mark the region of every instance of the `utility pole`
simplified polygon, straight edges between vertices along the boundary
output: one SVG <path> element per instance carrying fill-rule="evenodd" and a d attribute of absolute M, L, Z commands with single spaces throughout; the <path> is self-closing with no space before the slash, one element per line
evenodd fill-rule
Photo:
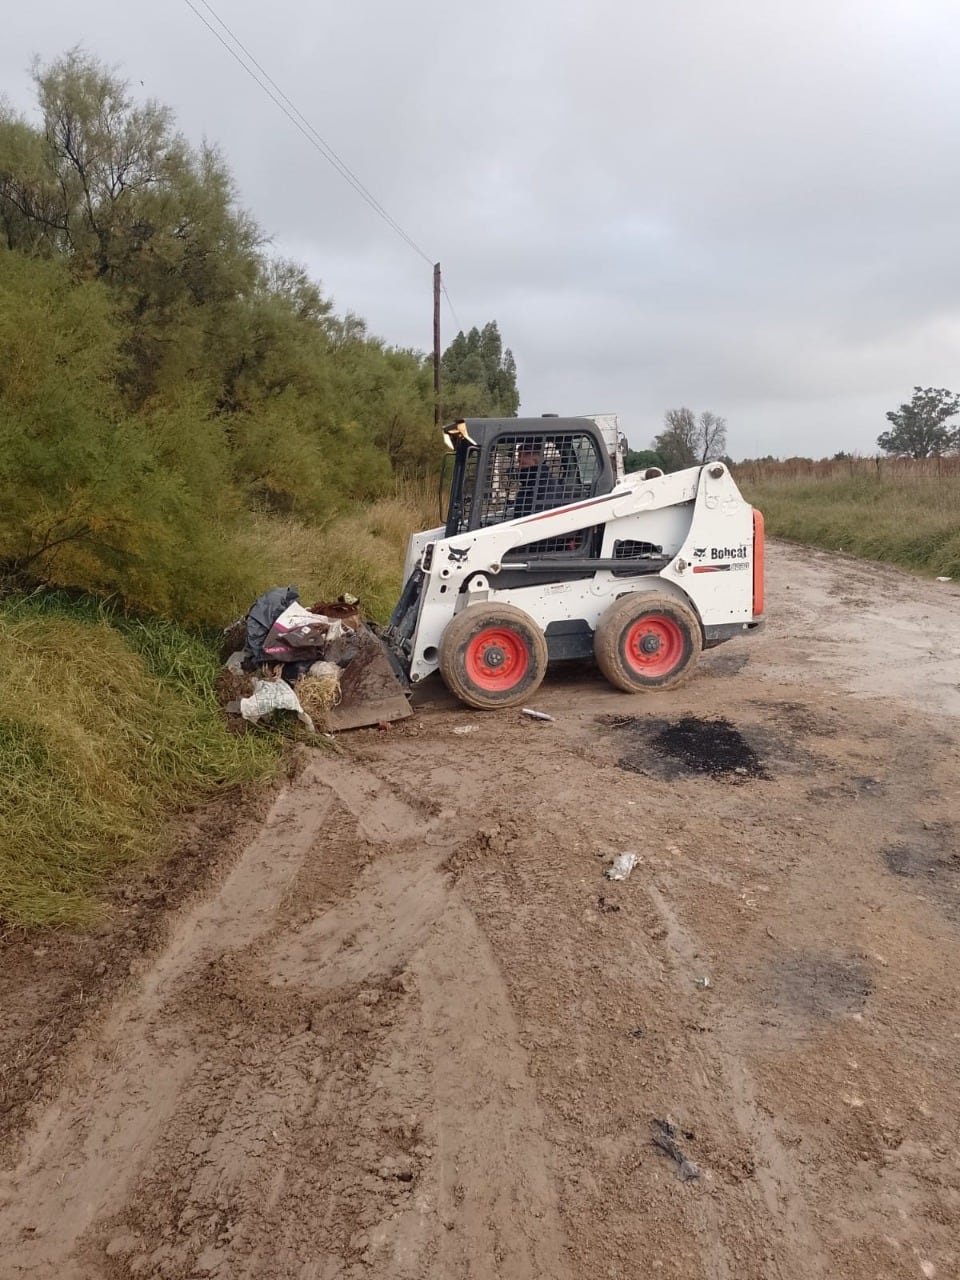
<path fill-rule="evenodd" d="M 441 272 L 440 264 L 434 264 L 433 284 L 433 362 L 435 405 L 434 414 L 435 426 L 439 427 L 441 423 L 440 392 L 440 371 L 441 351 L 440 326 Z"/>

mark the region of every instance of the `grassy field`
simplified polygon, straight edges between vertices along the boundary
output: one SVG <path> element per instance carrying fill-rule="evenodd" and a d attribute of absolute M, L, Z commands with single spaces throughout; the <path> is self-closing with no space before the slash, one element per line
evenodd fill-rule
<path fill-rule="evenodd" d="M 749 464 L 735 468 L 736 478 L 746 497 L 764 512 L 769 534 L 896 565 L 923 574 L 960 577 L 960 458 L 918 460 L 858 459 L 816 463 L 801 461 Z"/>
<path fill-rule="evenodd" d="M 227 730 L 212 687 L 218 670 L 218 635 L 189 629 L 162 618 L 129 618 L 93 598 L 52 591 L 0 595 L 0 925 L 82 925 L 98 916 L 98 892 L 116 867 L 163 853 L 167 818 L 176 811 L 227 789 L 260 783 L 276 775 L 281 761 L 282 741 L 268 730 L 237 736 Z M 360 510 L 323 531 L 264 517 L 254 532 L 275 573 L 260 589 L 295 583 L 305 604 L 351 591 L 362 599 L 370 615 L 383 621 L 399 594 L 406 543 L 410 530 L 436 523 L 436 496 L 411 487 Z"/>

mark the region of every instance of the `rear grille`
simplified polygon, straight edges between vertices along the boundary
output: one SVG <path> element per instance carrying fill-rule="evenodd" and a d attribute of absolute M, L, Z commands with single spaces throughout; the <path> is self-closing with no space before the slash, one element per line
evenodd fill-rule
<path fill-rule="evenodd" d="M 563 553 L 574 554 L 578 553 L 586 554 L 591 530 L 587 529 L 560 536 L 542 539 L 511 549 L 511 557 L 519 557 L 523 556 L 532 557 Z"/>
<path fill-rule="evenodd" d="M 619 560 L 632 560 L 662 555 L 663 547 L 648 542 L 633 540 L 618 540 L 614 542 L 613 558 Z"/>

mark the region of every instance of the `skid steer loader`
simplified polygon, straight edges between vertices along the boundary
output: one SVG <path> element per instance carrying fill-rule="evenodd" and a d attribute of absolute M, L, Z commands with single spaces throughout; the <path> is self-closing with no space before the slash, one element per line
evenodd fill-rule
<path fill-rule="evenodd" d="M 465 419 L 443 429 L 454 457 L 446 524 L 411 536 L 402 595 L 382 636 L 400 674 L 414 686 L 438 669 L 449 689 L 471 708 L 511 707 L 531 697 L 552 660 L 594 658 L 610 683 L 626 692 L 672 688 L 689 676 L 702 650 L 763 626 L 763 516 L 745 501 L 726 466 L 716 462 L 667 475 L 655 468 L 623 475 L 621 438 L 613 415 L 532 419 Z"/>
<path fill-rule="evenodd" d="M 381 638 L 399 679 L 415 686 L 438 669 L 448 688 L 467 706 L 485 709 L 514 706 L 528 700 L 543 679 L 549 661 L 593 658 L 612 685 L 628 693 L 672 688 L 689 676 L 702 650 L 761 627 L 763 618 L 764 536 L 762 514 L 744 501 L 726 465 L 716 461 L 667 475 L 654 468 L 625 476 L 620 432 L 614 414 L 591 417 L 523 419 L 465 419 L 444 428 L 445 441 L 454 456 L 446 524 L 411 536 L 401 597 Z M 342 727 L 398 718 L 410 710 L 381 659 L 370 657 L 370 701 L 361 675 L 341 707 Z"/>

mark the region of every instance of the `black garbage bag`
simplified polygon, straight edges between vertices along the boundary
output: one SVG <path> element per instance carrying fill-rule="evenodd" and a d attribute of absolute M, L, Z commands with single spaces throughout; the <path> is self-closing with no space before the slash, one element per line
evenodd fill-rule
<path fill-rule="evenodd" d="M 277 618 L 292 604 L 300 602 L 298 588 L 292 585 L 284 588 L 274 588 L 261 595 L 251 607 L 246 616 L 246 647 L 250 654 L 249 666 L 253 668 L 264 664 L 263 645 Z"/>
<path fill-rule="evenodd" d="M 292 686 L 299 680 L 308 674 L 315 658 L 308 661 L 290 662 L 282 663 L 282 677 L 286 682 Z"/>
<path fill-rule="evenodd" d="M 324 659 L 332 662 L 341 668 L 345 667 L 358 656 L 361 646 L 356 632 L 347 632 L 338 639 L 330 642 L 325 648 Z"/>

